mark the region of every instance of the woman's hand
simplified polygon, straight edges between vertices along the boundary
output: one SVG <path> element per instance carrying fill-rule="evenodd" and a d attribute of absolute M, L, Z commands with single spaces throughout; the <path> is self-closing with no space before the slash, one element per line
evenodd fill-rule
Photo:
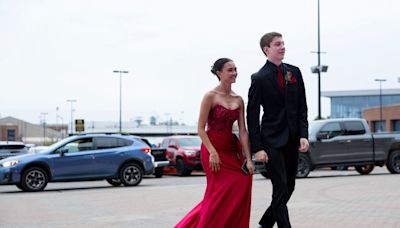
<path fill-rule="evenodd" d="M 220 170 L 220 162 L 221 164 L 219 156 L 217 152 L 212 152 L 211 154 L 210 152 L 209 161 L 209 166 L 213 172 L 216 172 Z"/>
<path fill-rule="evenodd" d="M 247 159 L 247 165 L 246 163 L 247 169 L 248 169 L 250 174 L 254 174 L 255 172 L 255 167 L 251 159 Z"/>

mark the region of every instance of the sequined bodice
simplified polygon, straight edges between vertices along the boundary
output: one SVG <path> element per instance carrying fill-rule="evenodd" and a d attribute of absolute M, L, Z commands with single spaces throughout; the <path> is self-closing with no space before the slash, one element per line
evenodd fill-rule
<path fill-rule="evenodd" d="M 220 131 L 232 133 L 232 126 L 235 121 L 238 120 L 239 116 L 239 108 L 233 110 L 225 108 L 224 106 L 217 104 L 210 111 L 207 124 L 207 130 L 210 131 Z"/>

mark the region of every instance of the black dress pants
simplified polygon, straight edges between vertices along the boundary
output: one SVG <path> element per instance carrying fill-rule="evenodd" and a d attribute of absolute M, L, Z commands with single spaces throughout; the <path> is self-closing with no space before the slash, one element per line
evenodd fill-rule
<path fill-rule="evenodd" d="M 267 151 L 268 156 L 267 171 L 270 177 L 273 187 L 273 191 L 271 204 L 265 212 L 260 221 L 259 224 L 265 227 L 272 228 L 276 221 L 279 228 L 290 228 L 291 226 L 289 219 L 288 209 L 286 205 L 290 198 L 295 188 L 295 180 L 297 172 L 298 156 L 298 147 L 290 138 L 287 144 L 280 148 L 274 148 Z"/>

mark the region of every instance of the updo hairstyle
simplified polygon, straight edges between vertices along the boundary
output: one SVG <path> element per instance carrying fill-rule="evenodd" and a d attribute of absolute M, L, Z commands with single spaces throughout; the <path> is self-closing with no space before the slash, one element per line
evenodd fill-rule
<path fill-rule="evenodd" d="M 217 76 L 218 80 L 220 80 L 220 78 L 217 73 L 217 71 L 222 71 L 223 68 L 225 63 L 233 61 L 231 59 L 227 58 L 221 58 L 217 60 L 216 60 L 211 69 L 211 72 L 215 75 Z"/>

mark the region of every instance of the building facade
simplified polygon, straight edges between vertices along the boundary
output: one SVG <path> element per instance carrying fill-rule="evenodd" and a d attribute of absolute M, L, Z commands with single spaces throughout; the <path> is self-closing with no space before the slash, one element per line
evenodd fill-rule
<path fill-rule="evenodd" d="M 47 125 L 40 125 L 34 124 L 12 117 L 6 117 L 0 119 L 0 141 L 21 141 L 25 143 L 40 145 L 49 145 L 53 143 L 58 141 L 66 136 L 66 130 L 63 131 L 63 129 L 67 129 L 67 126 L 62 126 L 59 131 L 48 128 Z"/>
<path fill-rule="evenodd" d="M 400 113 L 397 107 L 400 105 L 400 89 L 383 89 L 381 90 L 367 90 L 345 91 L 326 91 L 321 93 L 322 96 L 327 97 L 331 99 L 331 111 L 330 118 L 366 118 L 370 126 L 372 131 L 398 131 L 397 124 L 398 124 L 397 120 L 400 119 Z M 380 112 L 382 106 L 382 122 L 380 119 Z"/>
<path fill-rule="evenodd" d="M 383 132 L 387 131 L 391 132 L 396 131 L 400 132 L 400 105 L 395 105 L 393 106 L 388 106 L 382 107 L 382 122 L 381 119 L 381 111 L 380 107 L 376 108 L 365 109 L 363 112 L 363 116 L 367 121 L 372 131 L 377 132 L 383 131 Z"/>
<path fill-rule="evenodd" d="M 370 90 L 348 91 L 330 91 L 320 93 L 322 96 L 327 97 L 331 99 L 331 111 L 330 118 L 362 118 L 363 110 L 369 108 L 380 107 L 380 97 L 382 98 L 382 106 L 395 105 L 400 105 L 400 89 L 387 89 L 382 91 L 382 97 L 380 94 L 380 90 Z"/>

